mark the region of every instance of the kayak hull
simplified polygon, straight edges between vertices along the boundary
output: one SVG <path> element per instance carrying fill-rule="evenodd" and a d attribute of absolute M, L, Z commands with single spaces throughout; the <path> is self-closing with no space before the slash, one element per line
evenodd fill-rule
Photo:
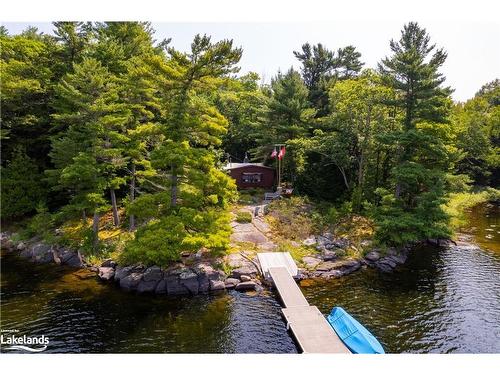
<path fill-rule="evenodd" d="M 327 319 L 328 321 L 339 337 L 349 349 L 352 353 L 359 354 L 384 354 L 385 352 L 382 346 L 378 341 L 367 329 L 340 307 L 334 307 Z"/>

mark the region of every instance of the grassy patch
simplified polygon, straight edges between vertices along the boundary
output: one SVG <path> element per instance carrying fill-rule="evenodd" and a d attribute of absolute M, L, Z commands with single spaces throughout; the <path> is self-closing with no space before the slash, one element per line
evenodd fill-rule
<path fill-rule="evenodd" d="M 469 192 L 453 193 L 449 195 L 448 202 L 443 206 L 443 210 L 450 216 L 450 228 L 455 231 L 467 225 L 467 211 L 478 204 L 492 200 L 500 200 L 500 190 L 488 188 L 487 189 L 479 192 Z"/>
<path fill-rule="evenodd" d="M 254 189 L 247 189 L 239 191 L 238 204 L 245 205 L 249 205 L 259 203 L 263 200 L 264 196 L 265 190 L 260 188 L 256 188 Z"/>
<path fill-rule="evenodd" d="M 271 227 L 278 247 L 278 251 L 288 251 L 296 261 L 301 262 L 302 257 L 317 253 L 315 246 L 296 245 L 292 241 L 301 241 L 312 235 L 320 234 L 329 231 L 337 238 L 347 239 L 351 245 L 343 251 L 339 251 L 339 255 L 344 257 L 360 258 L 372 248 L 374 229 L 373 221 L 365 216 L 353 214 L 348 206 L 336 208 L 332 205 L 324 202 L 314 203 L 303 197 L 293 197 L 289 199 L 284 199 L 272 202 L 269 206 L 267 220 Z"/>
<path fill-rule="evenodd" d="M 226 253 L 231 254 L 243 252 L 254 254 L 258 253 L 258 247 L 255 243 L 251 242 L 235 242 L 237 243 L 232 243 Z"/>
<path fill-rule="evenodd" d="M 289 252 L 292 257 L 298 264 L 302 265 L 302 257 L 313 255 L 319 253 L 317 249 L 313 246 L 306 246 L 301 244 L 297 246 L 291 243 L 291 241 L 284 240 L 280 242 L 279 241 L 277 251 L 280 252 Z"/>

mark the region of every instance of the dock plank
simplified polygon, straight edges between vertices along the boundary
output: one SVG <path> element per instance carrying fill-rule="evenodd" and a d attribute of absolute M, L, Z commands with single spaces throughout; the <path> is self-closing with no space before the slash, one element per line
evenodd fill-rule
<path fill-rule="evenodd" d="M 284 306 L 282 312 L 288 327 L 291 331 L 303 353 L 351 353 L 339 338 L 334 330 L 316 306 L 310 306 L 293 277 L 297 275 L 297 267 L 289 253 L 262 253 L 258 255 L 261 268 L 267 278 L 272 279 Z"/>
<path fill-rule="evenodd" d="M 309 306 L 309 304 L 295 281 L 285 267 L 270 267 L 269 270 L 270 274 L 278 292 L 285 307 Z"/>
<path fill-rule="evenodd" d="M 285 319 L 297 342 L 304 353 L 330 353 L 349 354 L 350 352 L 342 342 L 316 306 L 298 306 L 282 309 Z"/>
<path fill-rule="evenodd" d="M 264 253 L 259 253 L 257 254 L 261 269 L 266 279 L 270 279 L 271 277 L 269 271 L 270 268 L 275 267 L 285 267 L 293 278 L 298 275 L 298 268 L 289 252 L 268 252 Z"/>

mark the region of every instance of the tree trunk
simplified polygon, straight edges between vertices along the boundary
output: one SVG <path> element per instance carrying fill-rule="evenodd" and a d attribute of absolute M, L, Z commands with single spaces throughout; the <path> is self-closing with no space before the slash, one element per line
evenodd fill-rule
<path fill-rule="evenodd" d="M 82 217 L 84 225 L 86 224 L 87 217 L 86 216 L 86 211 L 84 208 L 82 211 Z"/>
<path fill-rule="evenodd" d="M 93 220 L 93 224 L 92 228 L 93 232 L 93 246 L 96 250 L 99 244 L 99 236 L 98 238 L 99 230 L 99 222 L 100 216 L 96 209 L 96 211 L 94 213 Z"/>
<path fill-rule="evenodd" d="M 359 162 L 358 179 L 358 186 L 361 188 L 364 182 L 364 153 L 365 152 L 361 151 Z"/>
<path fill-rule="evenodd" d="M 401 185 L 399 182 L 396 184 L 395 193 L 395 198 L 400 198 L 401 194 Z"/>
<path fill-rule="evenodd" d="M 114 223 L 115 226 L 119 226 L 120 224 L 116 200 L 115 190 L 112 188 L 111 187 L 110 191 L 112 206 L 113 213 Z"/>
<path fill-rule="evenodd" d="M 337 166 L 341 173 L 346 187 L 349 192 L 350 189 L 349 185 L 345 171 L 343 168 L 337 165 Z"/>
<path fill-rule="evenodd" d="M 131 168 L 131 176 L 130 187 L 130 191 L 129 195 L 130 203 L 133 203 L 135 199 L 135 172 L 136 168 L 134 163 L 132 163 Z M 131 231 L 135 230 L 135 217 L 132 213 L 129 218 L 129 227 L 130 231 Z"/>
<path fill-rule="evenodd" d="M 174 164 L 171 169 L 171 205 L 172 207 L 176 207 L 177 203 L 178 183 L 178 178 L 177 174 L 176 167 Z"/>

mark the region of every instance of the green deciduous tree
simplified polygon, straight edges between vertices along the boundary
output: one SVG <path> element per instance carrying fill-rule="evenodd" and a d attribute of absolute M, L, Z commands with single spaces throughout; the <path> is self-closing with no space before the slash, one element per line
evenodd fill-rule
<path fill-rule="evenodd" d="M 266 121 L 266 111 L 269 98 L 259 86 L 258 82 L 259 78 L 257 74 L 253 73 L 249 73 L 237 79 L 229 81 L 224 87 L 217 91 L 215 102 L 219 110 L 229 122 L 228 131 L 223 138 L 223 148 L 226 153 L 233 157 L 233 161 L 243 161 L 246 152 L 260 146 L 260 142 L 256 139 L 263 125 Z"/>
<path fill-rule="evenodd" d="M 386 156 L 388 150 L 381 146 L 377 139 L 378 135 L 394 129 L 395 120 L 391 112 L 391 108 L 385 104 L 395 96 L 392 89 L 382 86 L 380 78 L 376 73 L 367 70 L 358 78 L 338 82 L 330 91 L 332 114 L 329 120 L 330 124 L 330 130 L 321 141 L 322 145 L 318 148 L 326 155 L 330 155 L 331 161 L 335 162 L 342 174 L 347 189 L 351 194 L 353 210 L 359 213 L 363 199 L 371 196 L 379 181 L 378 171 L 381 158 Z"/>
<path fill-rule="evenodd" d="M 464 104 L 457 104 L 454 108 L 452 120 L 456 134 L 456 143 L 461 153 L 461 158 L 457 165 L 457 172 L 468 175 L 476 184 L 495 186 L 500 179 L 500 109 L 500 81 L 498 79 L 483 86 L 481 90 L 471 99 Z"/>
<path fill-rule="evenodd" d="M 53 73 L 52 66 L 55 62 L 52 58 L 52 54 L 54 46 L 49 37 L 39 34 L 35 28 L 20 35 L 11 36 L 4 34 L 0 36 L 0 56 L 1 88 L 0 92 L 2 115 L 2 125 L 0 134 L 2 141 L 2 161 L 10 160 L 17 146 L 22 146 L 40 168 L 46 168 L 49 143 L 50 117 L 51 110 L 50 105 Z"/>

